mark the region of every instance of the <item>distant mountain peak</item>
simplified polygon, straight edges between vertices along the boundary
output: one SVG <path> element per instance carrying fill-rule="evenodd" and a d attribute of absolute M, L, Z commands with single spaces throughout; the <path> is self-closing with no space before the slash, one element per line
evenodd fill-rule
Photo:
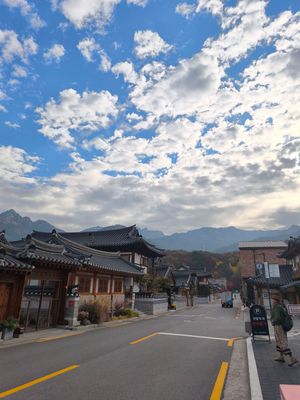
<path fill-rule="evenodd" d="M 25 216 L 23 217 L 19 214 L 13 209 L 11 209 L 0 213 L 0 231 L 5 231 L 6 238 L 10 241 L 19 240 L 25 237 L 29 234 L 31 234 L 33 230 L 51 232 L 55 227 L 46 221 L 42 220 L 32 221 L 29 217 Z"/>

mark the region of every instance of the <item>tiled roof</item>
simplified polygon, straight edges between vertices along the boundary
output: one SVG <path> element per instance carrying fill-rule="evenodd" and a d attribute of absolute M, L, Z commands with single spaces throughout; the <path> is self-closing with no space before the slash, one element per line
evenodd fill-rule
<path fill-rule="evenodd" d="M 287 285 L 292 282 L 292 273 L 293 273 L 291 265 L 280 265 L 279 268 L 280 274 L 280 278 L 271 277 L 268 279 L 270 288 L 278 288 L 281 286 Z M 247 283 L 262 287 L 267 287 L 267 280 L 264 275 L 261 275 L 256 277 L 250 278 L 248 278 Z"/>
<path fill-rule="evenodd" d="M 167 278 L 172 271 L 171 267 L 166 265 L 160 265 L 155 267 L 155 271 L 157 275 L 163 278 Z"/>
<path fill-rule="evenodd" d="M 289 289 L 290 288 L 300 288 L 300 280 L 296 280 L 298 281 L 294 281 L 286 285 L 280 287 L 280 289 L 281 291 L 285 291 Z"/>
<path fill-rule="evenodd" d="M 283 241 L 250 241 L 248 242 L 240 242 L 239 245 L 239 249 L 245 249 L 268 248 L 287 248 L 287 243 Z"/>
<path fill-rule="evenodd" d="M 89 267 L 93 267 L 97 269 L 101 269 L 107 271 L 117 272 L 124 273 L 132 275 L 144 275 L 140 268 L 129 262 L 125 260 L 121 257 L 119 252 L 107 252 L 91 248 L 70 240 L 66 238 L 60 234 L 54 232 L 51 237 L 50 242 L 56 245 L 61 245 L 65 250 L 67 254 L 78 259 L 84 266 Z"/>
<path fill-rule="evenodd" d="M 34 269 L 34 266 L 28 264 L 21 261 L 17 258 L 15 249 L 4 241 L 2 242 L 1 240 L 0 245 L 0 270 L 15 270 L 19 271 L 24 272 L 30 271 Z"/>
<path fill-rule="evenodd" d="M 163 250 L 158 248 L 145 240 L 139 233 L 135 225 L 133 226 L 117 229 L 87 232 L 68 232 L 60 233 L 60 235 L 72 241 L 77 242 L 86 246 L 104 250 L 109 249 L 109 250 L 114 249 L 132 248 L 134 247 L 140 249 L 147 257 L 160 257 L 165 254 Z M 47 241 L 51 238 L 51 233 L 34 231 L 31 235 L 38 240 Z"/>
<path fill-rule="evenodd" d="M 300 237 L 296 237 L 298 238 L 290 238 L 290 240 L 288 242 L 287 249 L 282 252 L 279 257 L 282 258 L 291 259 L 298 255 L 300 255 Z"/>
<path fill-rule="evenodd" d="M 175 286 L 178 287 L 187 287 L 189 284 L 191 279 L 191 275 L 190 271 L 186 270 L 187 271 L 177 270 L 173 270 L 173 274 L 175 282 Z"/>
<path fill-rule="evenodd" d="M 26 240 L 17 243 L 17 246 L 10 246 L 14 254 L 15 259 L 35 261 L 40 261 L 49 263 L 50 267 L 63 266 L 80 270 L 84 269 L 105 272 L 116 272 L 124 275 L 135 276 L 143 276 L 140 268 L 122 258 L 118 252 L 114 253 L 97 250 L 69 240 L 56 233 L 52 233 L 49 242 L 41 241 L 28 235 Z M 4 246 L 9 247 L 1 243 L 2 248 Z"/>
<path fill-rule="evenodd" d="M 33 260 L 53 263 L 70 267 L 78 267 L 81 265 L 80 261 L 75 258 L 71 257 L 67 254 L 66 254 L 64 246 L 60 245 L 55 245 L 43 242 L 33 238 L 29 234 L 24 242 L 23 248 L 19 247 L 17 257 L 23 260 Z"/>

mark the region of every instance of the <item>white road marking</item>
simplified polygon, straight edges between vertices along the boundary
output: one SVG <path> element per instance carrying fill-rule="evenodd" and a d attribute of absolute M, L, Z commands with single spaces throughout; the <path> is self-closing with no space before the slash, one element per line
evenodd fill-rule
<path fill-rule="evenodd" d="M 227 338 L 212 337 L 204 336 L 195 335 L 183 334 L 171 333 L 165 332 L 158 332 L 158 335 L 174 336 L 187 337 L 194 338 L 205 339 L 214 340 L 223 341 L 227 341 L 231 339 Z"/>
<path fill-rule="evenodd" d="M 168 316 L 177 317 L 186 317 L 184 318 L 189 317 L 199 317 L 207 315 L 205 314 L 196 314 L 198 315 L 186 314 L 181 315 L 179 314 L 173 314 L 175 315 L 170 315 Z"/>
<path fill-rule="evenodd" d="M 251 396 L 251 400 L 263 400 L 263 399 L 259 378 L 256 363 L 253 349 L 251 340 L 252 340 L 250 336 L 246 341 L 247 343 L 248 367 L 249 372 L 250 384 Z"/>

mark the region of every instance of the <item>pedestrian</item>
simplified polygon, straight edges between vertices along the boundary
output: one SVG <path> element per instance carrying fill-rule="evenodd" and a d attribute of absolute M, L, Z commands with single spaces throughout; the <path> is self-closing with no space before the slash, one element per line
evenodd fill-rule
<path fill-rule="evenodd" d="M 281 302 L 281 297 L 275 294 L 271 297 L 273 305 L 273 308 L 271 316 L 271 322 L 274 327 L 274 331 L 276 344 L 276 349 L 279 353 L 278 357 L 274 358 L 274 361 L 285 363 L 285 355 L 288 361 L 288 366 L 292 366 L 299 362 L 297 359 L 293 357 L 292 353 L 288 345 L 287 331 L 284 329 L 285 323 L 288 313 L 285 307 Z"/>

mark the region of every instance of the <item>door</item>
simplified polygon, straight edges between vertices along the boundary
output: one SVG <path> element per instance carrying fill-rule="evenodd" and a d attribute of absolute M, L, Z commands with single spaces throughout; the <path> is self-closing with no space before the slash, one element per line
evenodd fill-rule
<path fill-rule="evenodd" d="M 0 321 L 2 321 L 6 319 L 9 305 L 12 287 L 12 284 L 3 282 L 0 282 Z"/>

